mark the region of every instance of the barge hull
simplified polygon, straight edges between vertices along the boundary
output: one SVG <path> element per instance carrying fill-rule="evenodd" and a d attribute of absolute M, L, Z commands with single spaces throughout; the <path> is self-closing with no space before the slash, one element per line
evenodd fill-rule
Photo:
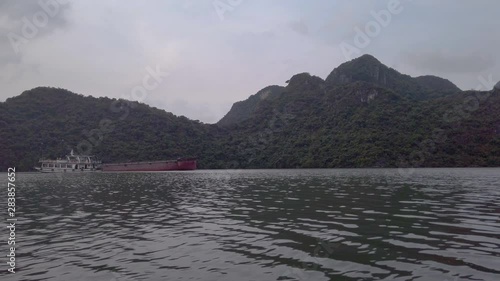
<path fill-rule="evenodd" d="M 179 161 L 171 160 L 162 161 L 142 162 L 119 163 L 105 164 L 102 165 L 102 171 L 112 171 L 110 172 L 119 171 L 165 171 L 188 170 L 196 170 L 197 166 L 196 160 L 188 159 L 190 160 L 177 160 Z"/>

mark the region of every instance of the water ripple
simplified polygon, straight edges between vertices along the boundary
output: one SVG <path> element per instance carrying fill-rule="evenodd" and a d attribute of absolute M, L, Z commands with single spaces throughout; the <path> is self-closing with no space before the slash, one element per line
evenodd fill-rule
<path fill-rule="evenodd" d="M 119 173 L 67 174 L 62 179 L 50 174 L 18 174 L 17 202 L 19 206 L 17 270 L 16 276 L 0 272 L 1 280 L 103 280 L 358 280 L 500 280 L 500 169 L 418 169 L 410 178 L 400 177 L 396 170 L 387 169 L 355 170 L 274 170 L 206 171 L 156 173 Z"/>

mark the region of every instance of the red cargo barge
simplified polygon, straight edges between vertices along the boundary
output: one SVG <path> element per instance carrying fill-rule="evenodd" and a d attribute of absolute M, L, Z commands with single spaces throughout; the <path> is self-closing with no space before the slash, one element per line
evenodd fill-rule
<path fill-rule="evenodd" d="M 183 158 L 175 160 L 152 161 L 140 162 L 116 163 L 102 164 L 102 171 L 113 171 L 111 172 L 120 171 L 164 171 L 187 170 L 195 170 L 197 167 L 197 163 L 195 158 Z"/>

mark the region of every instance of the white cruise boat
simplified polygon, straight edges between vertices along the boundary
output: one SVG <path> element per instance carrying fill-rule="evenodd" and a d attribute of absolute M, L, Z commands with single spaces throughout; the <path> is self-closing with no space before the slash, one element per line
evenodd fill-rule
<path fill-rule="evenodd" d="M 96 156 L 82 155 L 75 155 L 72 150 L 70 154 L 65 156 L 65 158 L 61 159 L 52 160 L 48 159 L 39 159 L 40 167 L 35 167 L 35 169 L 41 172 L 46 173 L 54 173 L 77 172 L 93 172 L 101 170 L 101 161 L 97 160 Z"/>

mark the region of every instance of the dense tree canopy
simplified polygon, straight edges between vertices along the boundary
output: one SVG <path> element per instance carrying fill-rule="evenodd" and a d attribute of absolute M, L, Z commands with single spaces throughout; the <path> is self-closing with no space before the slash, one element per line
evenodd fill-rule
<path fill-rule="evenodd" d="M 500 166 L 500 90 L 480 92 L 462 91 L 447 80 L 431 76 L 412 78 L 387 67 L 371 56 L 364 56 L 340 66 L 325 80 L 307 73 L 298 74 L 291 78 L 286 87 L 269 86 L 244 101 L 238 102 L 218 124 L 205 124 L 187 119 L 141 103 L 105 98 L 85 97 L 63 89 L 43 87 L 33 89 L 0 103 L 0 167 L 3 171 L 9 166 L 15 166 L 22 170 L 31 170 L 42 156 L 53 158 L 64 156 L 73 148 L 75 152 L 94 154 L 106 162 L 168 159 L 184 156 L 198 156 L 200 168 L 268 168 L 327 167 L 478 166 Z"/>

